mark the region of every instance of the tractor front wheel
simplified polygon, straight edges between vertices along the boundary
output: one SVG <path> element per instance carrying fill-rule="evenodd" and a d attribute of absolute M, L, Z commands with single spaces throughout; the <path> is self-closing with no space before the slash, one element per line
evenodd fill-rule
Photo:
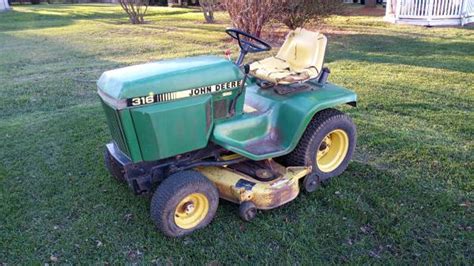
<path fill-rule="evenodd" d="M 287 165 L 301 165 L 312 166 L 313 171 L 312 174 L 316 176 L 321 183 L 327 182 L 331 178 L 341 174 L 347 167 L 355 149 L 356 143 L 356 128 L 350 117 L 339 111 L 334 109 L 328 109 L 318 112 L 308 126 L 296 148 L 288 155 L 283 159 Z"/>
<path fill-rule="evenodd" d="M 218 190 L 213 183 L 200 173 L 195 171 L 184 171 L 173 174 L 168 177 L 159 185 L 154 194 L 151 201 L 151 217 L 156 225 L 165 235 L 173 237 L 180 237 L 202 228 L 208 225 L 214 217 L 218 206 L 219 198 Z"/>

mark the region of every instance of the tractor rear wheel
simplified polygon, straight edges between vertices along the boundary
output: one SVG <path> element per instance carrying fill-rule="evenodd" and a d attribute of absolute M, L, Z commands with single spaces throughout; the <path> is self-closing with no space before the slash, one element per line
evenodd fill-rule
<path fill-rule="evenodd" d="M 184 171 L 173 174 L 168 177 L 159 185 L 154 194 L 151 201 L 151 217 L 158 229 L 162 231 L 165 235 L 173 237 L 180 237 L 207 226 L 212 220 L 215 215 L 218 206 L 219 198 L 218 190 L 213 183 L 200 173 L 195 171 Z"/>
<path fill-rule="evenodd" d="M 298 166 L 312 166 L 312 173 L 318 177 L 320 182 L 324 182 L 335 176 L 340 175 L 347 167 L 352 157 L 356 144 L 356 128 L 350 117 L 346 115 L 342 112 L 334 109 L 326 109 L 317 113 L 309 124 L 300 141 L 295 149 L 291 153 L 284 157 L 284 161 L 287 165 Z"/>

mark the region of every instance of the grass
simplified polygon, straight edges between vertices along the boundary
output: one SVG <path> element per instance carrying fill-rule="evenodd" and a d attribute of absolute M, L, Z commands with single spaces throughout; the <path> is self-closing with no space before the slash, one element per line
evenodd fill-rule
<path fill-rule="evenodd" d="M 301 194 L 296 200 L 281 208 L 260 213 L 252 223 L 244 223 L 237 217 L 237 206 L 221 201 L 216 217 L 209 227 L 183 239 L 168 239 L 155 230 L 149 216 L 149 198 L 134 196 L 126 187 L 111 180 L 103 165 L 102 150 L 110 136 L 96 92 L 95 81 L 103 71 L 117 67 L 161 59 L 211 53 L 221 55 L 226 48 L 238 49 L 222 33 L 229 21 L 224 13 L 218 13 L 219 24 L 207 25 L 198 11 L 183 9 L 151 8 L 148 16 L 149 24 L 138 26 L 129 25 L 117 6 L 103 5 L 42 5 L 38 6 L 14 6 L 14 11 L 0 14 L 0 263 L 16 264 L 45 263 L 134 263 L 181 264 L 193 262 L 200 264 L 306 264 L 349 263 L 406 264 L 411 263 L 474 264 L 473 246 L 474 132 L 474 36 L 472 28 L 429 28 L 386 24 L 379 17 L 343 16 L 330 18 L 324 29 L 329 39 L 326 61 L 332 72 L 331 81 L 356 91 L 360 100 L 357 108 L 345 108 L 358 126 L 358 150 L 347 171 L 328 186 L 312 194 Z"/>

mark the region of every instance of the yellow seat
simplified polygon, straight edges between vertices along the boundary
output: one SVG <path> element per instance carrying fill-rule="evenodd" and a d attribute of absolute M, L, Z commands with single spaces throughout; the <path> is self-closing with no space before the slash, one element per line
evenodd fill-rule
<path fill-rule="evenodd" d="M 284 43 L 276 56 L 267 58 L 250 64 L 250 73 L 255 77 L 277 84 L 289 84 L 315 78 L 320 74 L 323 65 L 327 39 L 323 34 L 299 28 L 288 34 Z"/>

